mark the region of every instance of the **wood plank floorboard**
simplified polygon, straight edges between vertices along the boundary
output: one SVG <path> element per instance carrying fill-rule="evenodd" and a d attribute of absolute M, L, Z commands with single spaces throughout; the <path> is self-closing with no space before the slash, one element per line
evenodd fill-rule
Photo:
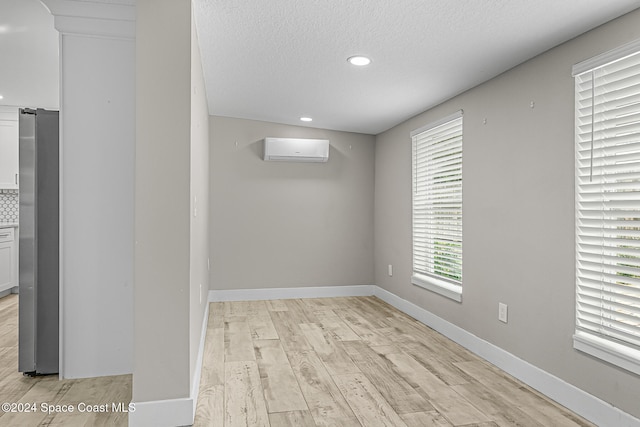
<path fill-rule="evenodd" d="M 393 342 L 384 334 L 379 331 L 375 326 L 370 323 L 355 309 L 338 309 L 334 310 L 344 323 L 352 329 L 360 338 L 360 340 L 369 345 L 388 345 Z"/>
<path fill-rule="evenodd" d="M 522 411 L 541 424 L 562 427 L 586 426 L 591 425 L 568 411 L 550 411 L 548 400 L 524 385 L 514 378 L 502 373 L 498 368 L 483 361 L 457 363 L 457 365 L 485 387 L 493 391 L 500 400 L 518 407 Z"/>
<path fill-rule="evenodd" d="M 257 364 L 255 361 L 233 361 L 225 363 L 225 426 L 232 427 L 266 427 L 270 426 L 263 390 Z"/>
<path fill-rule="evenodd" d="M 294 319 L 290 317 L 290 311 L 275 311 L 271 313 L 273 323 L 280 338 L 281 343 L 285 351 L 303 351 L 312 349 L 304 335 L 300 327 L 300 323 L 296 323 Z"/>
<path fill-rule="evenodd" d="M 398 346 L 405 353 L 414 359 L 443 382 L 448 385 L 456 385 L 468 383 L 472 377 L 455 365 L 454 358 L 443 358 L 428 350 L 425 350 L 425 345 L 421 343 L 403 343 Z M 439 353 L 443 355 L 448 353 Z"/>
<path fill-rule="evenodd" d="M 267 408 L 269 413 L 307 410 L 308 408 L 288 359 L 281 345 L 279 340 L 254 340 L 254 348 Z"/>
<path fill-rule="evenodd" d="M 345 343 L 345 347 L 349 355 L 354 361 L 356 365 L 376 387 L 379 392 L 394 409 L 399 414 L 433 410 L 433 406 L 423 397 L 401 376 L 396 373 L 393 369 L 393 365 L 387 357 L 380 355 L 368 346 L 361 342 L 354 341 Z"/>
<path fill-rule="evenodd" d="M 364 374 L 349 374 L 345 375 L 334 376 L 334 380 L 360 422 L 364 426 L 406 426 L 406 425 L 384 397 L 380 393 L 375 385 L 371 383 Z"/>
<path fill-rule="evenodd" d="M 333 310 L 315 310 L 314 313 L 322 329 L 330 333 L 334 340 L 345 341 L 360 340 L 360 337 L 343 321 L 336 314 Z"/>
<path fill-rule="evenodd" d="M 316 425 L 308 410 L 303 411 L 295 411 L 275 413 L 269 413 L 269 419 L 271 426 L 286 427 L 315 427 Z"/>
<path fill-rule="evenodd" d="M 202 367 L 201 394 L 196 413 L 196 426 L 279 426 L 364 427 L 377 426 L 444 427 L 548 426 L 585 427 L 594 425 L 545 397 L 414 319 L 375 297 L 326 298 L 214 303 L 210 308 L 209 330 L 224 328 L 224 339 L 217 333 L 207 332 L 207 340 L 216 340 L 217 356 L 207 349 Z M 223 385 L 219 374 L 212 374 L 216 369 L 224 371 Z M 238 361 L 239 354 L 246 360 Z"/>
<path fill-rule="evenodd" d="M 224 302 L 213 302 L 209 304 L 209 315 L 207 329 L 224 328 Z"/>
<path fill-rule="evenodd" d="M 248 361 L 255 360 L 254 350 L 253 349 L 251 333 L 246 315 L 231 315 L 225 316 L 224 329 L 225 355 L 225 361 Z"/>
<path fill-rule="evenodd" d="M 225 349 L 224 328 L 209 328 L 206 333 L 205 346 L 204 345 L 203 359 L 209 362 L 203 364 L 201 371 L 201 385 L 204 384 L 211 386 L 224 385 L 224 375 Z"/>
<path fill-rule="evenodd" d="M 80 402 L 89 405 L 99 405 L 108 404 L 111 410 L 111 403 L 122 403 L 128 405 L 132 397 L 132 375 L 126 375 L 83 379 L 61 380 L 55 375 L 49 376 L 27 377 L 18 372 L 18 295 L 10 295 L 0 299 L 0 373 L 0 397 L 2 402 L 36 404 L 35 411 L 30 413 L 20 412 L 0 412 L 0 427 L 61 426 L 67 427 L 84 426 L 98 427 L 105 426 L 128 426 L 128 413 L 109 412 L 101 413 L 76 411 L 72 413 L 54 412 L 50 414 L 42 411 L 41 403 L 52 405 L 61 404 L 77 406 Z"/>
<path fill-rule="evenodd" d="M 332 426 L 359 427 L 359 423 L 325 366 L 316 353 L 311 351 L 288 353 L 288 357 L 308 406 L 317 426 L 332 427 Z"/>
<path fill-rule="evenodd" d="M 434 410 L 434 411 L 403 414 L 399 415 L 407 425 L 409 427 L 450 427 L 453 425 L 447 421 L 441 414 Z"/>
<path fill-rule="evenodd" d="M 328 298 L 260 301 L 217 302 L 210 305 L 199 393 L 194 425 L 222 427 L 286 427 L 290 426 L 355 427 L 386 426 L 487 427 L 506 426 L 593 427 L 590 423 L 412 318 L 375 297 Z M 18 296 L 10 295 L 0 301 L 0 370 L 0 392 L 5 402 L 25 402 L 35 400 L 52 404 L 131 402 L 132 375 L 63 381 L 54 376 L 27 378 L 17 371 L 17 352 Z M 43 413 L 21 414 L 0 412 L 0 426 L 127 426 L 128 413 Z"/>
<path fill-rule="evenodd" d="M 267 312 L 263 314 L 258 314 L 248 315 L 247 318 L 251 335 L 254 340 L 266 340 L 279 339 L 277 332 L 273 323 L 271 317 Z"/>
<path fill-rule="evenodd" d="M 293 321 L 299 324 L 302 323 L 310 323 L 317 322 L 317 319 L 313 311 L 314 310 L 310 310 L 308 304 L 304 303 L 302 299 L 290 299 L 284 301 L 288 309 L 288 315 L 291 319 Z"/>
<path fill-rule="evenodd" d="M 359 370 L 351 359 L 347 354 L 342 346 L 342 343 L 337 342 L 317 324 L 305 324 L 299 325 L 305 336 L 315 352 L 323 362 L 330 374 L 335 375 L 360 372 Z"/>
<path fill-rule="evenodd" d="M 523 411 L 486 387 L 475 382 L 466 384 L 454 386 L 452 388 L 490 418 L 494 420 L 499 425 L 505 425 L 523 427 L 531 426 L 536 427 L 543 425 Z"/>
<path fill-rule="evenodd" d="M 220 313 L 223 307 L 214 305 L 222 303 L 210 303 L 210 309 L 209 326 L 206 333 L 205 346 L 202 360 L 207 360 L 207 363 L 203 363 L 194 426 L 207 427 L 224 426 L 224 391 L 225 375 L 224 366 L 225 362 L 224 323 L 223 317 Z"/>
<path fill-rule="evenodd" d="M 404 353 L 390 353 L 386 357 L 392 365 L 394 371 L 412 385 L 425 396 L 436 409 L 440 413 L 450 422 L 454 425 L 462 425 L 485 422 L 491 420 L 487 416 L 480 411 L 472 404 L 461 396 L 435 375 L 424 367 L 412 357 Z"/>
<path fill-rule="evenodd" d="M 285 302 L 285 300 L 266 300 L 265 304 L 270 312 L 277 311 L 288 311 L 288 308 Z"/>

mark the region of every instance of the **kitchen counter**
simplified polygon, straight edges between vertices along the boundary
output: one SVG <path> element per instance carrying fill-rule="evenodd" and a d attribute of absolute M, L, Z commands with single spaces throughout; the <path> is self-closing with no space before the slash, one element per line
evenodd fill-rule
<path fill-rule="evenodd" d="M 9 228 L 16 227 L 16 229 L 19 225 L 18 223 L 14 222 L 0 222 L 0 229 L 5 228 Z"/>

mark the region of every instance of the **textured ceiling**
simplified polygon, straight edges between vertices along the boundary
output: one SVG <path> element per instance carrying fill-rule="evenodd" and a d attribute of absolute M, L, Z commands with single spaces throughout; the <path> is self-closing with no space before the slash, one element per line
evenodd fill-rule
<path fill-rule="evenodd" d="M 298 0 L 194 0 L 196 21 L 202 54 L 210 114 L 300 125 L 299 116 L 311 116 L 315 120 L 307 126 L 373 134 L 379 133 L 422 111 L 477 85 L 546 50 L 640 6 L 640 0 Z M 355 54 L 369 55 L 373 62 L 366 68 L 356 68 L 347 63 L 346 58 Z"/>

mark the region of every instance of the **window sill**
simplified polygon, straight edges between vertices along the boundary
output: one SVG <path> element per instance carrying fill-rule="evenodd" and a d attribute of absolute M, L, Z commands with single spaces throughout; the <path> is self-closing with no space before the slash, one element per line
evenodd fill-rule
<path fill-rule="evenodd" d="M 412 284 L 423 288 L 458 302 L 462 302 L 462 286 L 443 280 L 420 274 L 414 273 L 411 280 Z"/>
<path fill-rule="evenodd" d="M 575 349 L 610 363 L 640 376 L 640 351 L 596 336 L 583 331 L 579 331 L 573 336 Z"/>

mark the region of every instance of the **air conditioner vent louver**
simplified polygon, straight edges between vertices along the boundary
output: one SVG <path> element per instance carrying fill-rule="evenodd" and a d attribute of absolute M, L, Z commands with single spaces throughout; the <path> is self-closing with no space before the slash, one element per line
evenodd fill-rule
<path fill-rule="evenodd" d="M 329 140 L 321 139 L 280 138 L 268 137 L 264 139 L 264 161 L 271 161 L 309 162 L 327 162 L 329 154 Z"/>

